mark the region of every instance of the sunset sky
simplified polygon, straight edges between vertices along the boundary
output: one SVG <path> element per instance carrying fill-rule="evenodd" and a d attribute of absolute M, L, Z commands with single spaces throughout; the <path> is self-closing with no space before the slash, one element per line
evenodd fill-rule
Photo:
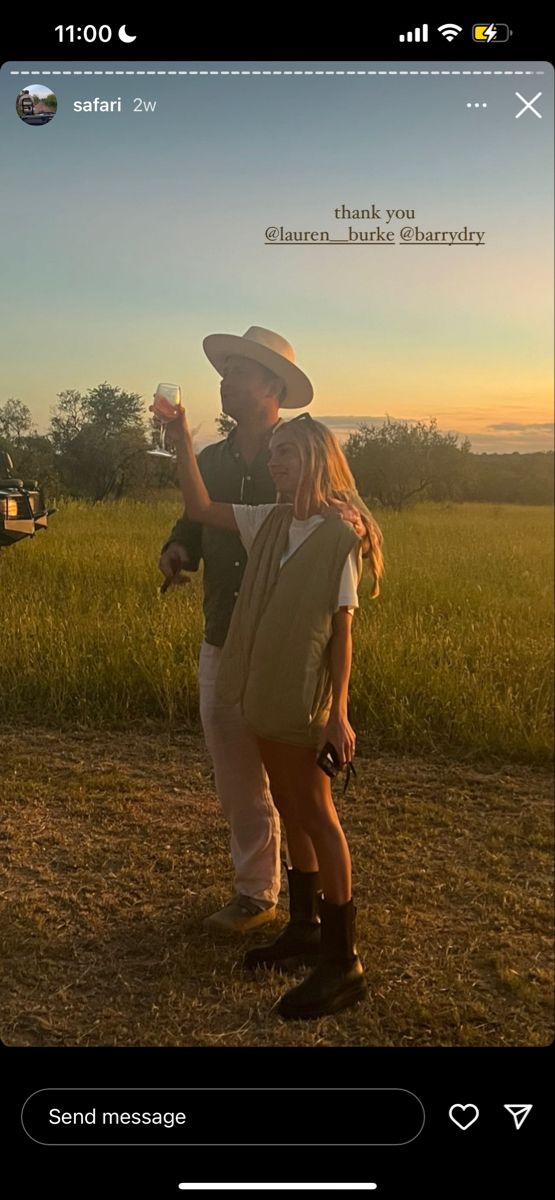
<path fill-rule="evenodd" d="M 30 64 L 10 62 L 0 72 L 0 131 L 2 150 L 2 362 L 0 404 L 12 395 L 27 403 L 40 430 L 45 430 L 58 392 L 71 387 L 84 391 L 104 380 L 148 397 L 159 380 L 179 382 L 201 443 L 216 436 L 214 420 L 219 410 L 218 377 L 202 352 L 202 337 L 211 332 L 243 333 L 252 323 L 276 330 L 294 345 L 299 364 L 315 384 L 314 417 L 327 417 L 341 436 L 360 420 L 437 418 L 440 428 L 469 436 L 475 451 L 550 449 L 553 445 L 552 114 L 553 69 L 550 64 L 483 61 L 483 70 L 530 71 L 531 75 L 462 75 L 477 64 L 451 63 L 461 75 L 292 75 L 58 76 L 24 73 Z M 267 226 L 296 231 L 328 231 L 331 238 L 347 238 L 349 225 L 358 231 L 394 230 L 396 244 L 264 243 Z M 15 113 L 16 94 L 37 81 L 55 90 L 59 110 L 49 125 L 28 128 Z M 482 231 L 485 245 L 400 243 L 400 230 L 408 225 L 427 231 Z M 75 113 L 73 102 L 97 97 L 122 100 L 122 113 Z M 407 69 L 407 63 L 282 64 L 287 69 Z M 373 208 L 381 209 L 380 220 L 335 219 L 335 208 Z M 386 220 L 386 208 L 414 210 L 414 219 Z M 281 63 L 218 64 L 214 67 L 277 69 Z M 135 97 L 156 103 L 156 111 L 133 112 Z M 541 120 L 523 106 L 516 93 L 535 101 Z M 198 69 L 199 63 L 165 63 L 159 69 Z M 126 63 L 125 70 L 154 70 L 157 64 Z M 421 62 L 410 69 L 433 70 L 438 64 Z M 103 70 L 121 70 L 119 63 L 102 63 Z M 90 64 L 74 62 L 71 69 L 90 70 Z"/>

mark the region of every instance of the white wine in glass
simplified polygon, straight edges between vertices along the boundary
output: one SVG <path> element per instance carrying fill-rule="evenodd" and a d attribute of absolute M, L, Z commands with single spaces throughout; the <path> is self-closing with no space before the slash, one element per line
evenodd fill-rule
<path fill-rule="evenodd" d="M 157 387 L 154 396 L 152 409 L 153 413 L 153 432 L 158 440 L 158 444 L 148 451 L 149 454 L 174 460 L 176 456 L 174 452 L 166 448 L 166 426 L 175 419 L 177 407 L 181 405 L 181 388 L 177 385 L 161 383 Z"/>

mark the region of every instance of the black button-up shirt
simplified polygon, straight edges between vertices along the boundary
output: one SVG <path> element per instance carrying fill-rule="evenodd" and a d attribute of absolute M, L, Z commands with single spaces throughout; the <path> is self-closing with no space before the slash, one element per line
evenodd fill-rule
<path fill-rule="evenodd" d="M 201 557 L 204 561 L 204 596 L 205 638 L 212 645 L 223 646 L 247 561 L 247 555 L 239 536 L 227 530 L 223 530 L 192 521 L 184 514 L 176 523 L 166 543 L 177 542 L 187 550 L 188 562 L 186 569 L 197 570 Z M 220 502 L 252 504 L 275 503 L 276 490 L 267 468 L 269 457 L 268 444 L 274 427 L 268 430 L 264 446 L 251 463 L 247 465 L 236 445 L 236 427 L 225 440 L 206 446 L 197 457 L 198 466 L 211 499 Z"/>

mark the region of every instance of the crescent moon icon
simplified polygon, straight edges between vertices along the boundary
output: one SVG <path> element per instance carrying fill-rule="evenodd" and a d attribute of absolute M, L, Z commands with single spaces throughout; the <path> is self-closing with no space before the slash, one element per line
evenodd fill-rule
<path fill-rule="evenodd" d="M 137 35 L 132 36 L 128 34 L 125 28 L 125 24 L 120 27 L 118 33 L 118 37 L 124 42 L 129 43 L 135 41 Z"/>

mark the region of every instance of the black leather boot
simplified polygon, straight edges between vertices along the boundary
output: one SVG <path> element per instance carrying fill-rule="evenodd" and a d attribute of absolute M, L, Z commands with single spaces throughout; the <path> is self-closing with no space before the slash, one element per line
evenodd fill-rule
<path fill-rule="evenodd" d="M 285 994 L 280 1001 L 277 1011 L 284 1019 L 313 1018 L 338 1012 L 355 1004 L 367 996 L 367 987 L 361 962 L 355 946 L 355 919 L 356 911 L 352 899 L 344 905 L 333 905 L 323 899 L 320 904 L 322 926 L 321 955 L 317 966 L 302 983 Z"/>
<path fill-rule="evenodd" d="M 295 868 L 287 869 L 289 894 L 290 916 L 288 924 L 278 938 L 268 945 L 252 948 L 244 955 L 243 966 L 247 969 L 253 969 L 262 966 L 285 970 L 299 966 L 313 964 L 318 961 L 320 950 L 320 935 L 321 931 L 319 912 L 318 872 L 303 872 Z"/>

